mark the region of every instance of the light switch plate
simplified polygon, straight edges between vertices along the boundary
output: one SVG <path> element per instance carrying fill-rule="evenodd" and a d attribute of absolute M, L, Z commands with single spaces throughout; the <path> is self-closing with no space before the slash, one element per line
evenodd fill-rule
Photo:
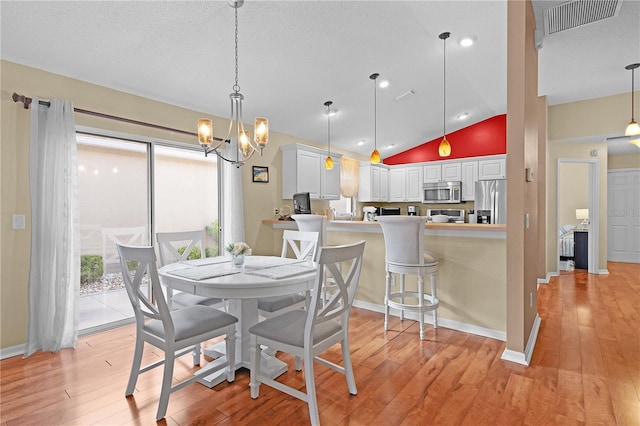
<path fill-rule="evenodd" d="M 23 214 L 16 214 L 12 215 L 12 229 L 17 230 L 25 229 L 26 223 L 25 215 Z"/>

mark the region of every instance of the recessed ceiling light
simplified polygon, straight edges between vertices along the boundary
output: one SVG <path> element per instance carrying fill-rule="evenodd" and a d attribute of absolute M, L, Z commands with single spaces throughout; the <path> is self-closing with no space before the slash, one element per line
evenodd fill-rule
<path fill-rule="evenodd" d="M 334 117 L 337 113 L 338 110 L 336 109 L 329 109 L 329 112 L 325 111 L 324 114 L 329 116 L 330 117 Z"/>
<path fill-rule="evenodd" d="M 379 86 L 381 88 L 387 88 L 389 86 L 390 82 L 388 79 L 382 79 L 381 81 L 380 79 Z"/>
<path fill-rule="evenodd" d="M 356 143 L 358 144 L 356 145 L 361 146 L 365 144 L 365 140 L 361 140 Z"/>
<path fill-rule="evenodd" d="M 468 47 L 472 46 L 475 42 L 477 38 L 476 36 L 469 36 L 467 37 L 462 37 L 464 38 L 460 39 L 459 44 L 463 47 Z"/>
<path fill-rule="evenodd" d="M 456 119 L 460 120 L 464 120 L 468 118 L 470 114 L 467 111 L 456 116 Z"/>
<path fill-rule="evenodd" d="M 385 145 L 385 149 L 390 149 L 394 147 L 396 145 L 394 144 L 390 144 L 386 146 Z"/>

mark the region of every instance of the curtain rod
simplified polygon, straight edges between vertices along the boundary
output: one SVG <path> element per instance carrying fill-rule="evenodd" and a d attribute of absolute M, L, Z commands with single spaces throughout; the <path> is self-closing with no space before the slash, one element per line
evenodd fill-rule
<path fill-rule="evenodd" d="M 74 107 L 74 112 L 117 121 L 148 127 L 191 136 L 198 136 L 197 133 L 187 131 L 154 124 L 131 119 L 116 116 L 98 112 L 77 108 Z M 22 102 L 24 109 L 28 109 L 32 102 L 32 98 L 26 97 L 23 95 L 19 95 L 14 92 L 12 98 L 14 102 Z M 51 102 L 39 99 L 39 104 L 49 107 Z M 214 140 L 220 141 L 223 139 L 214 137 Z"/>

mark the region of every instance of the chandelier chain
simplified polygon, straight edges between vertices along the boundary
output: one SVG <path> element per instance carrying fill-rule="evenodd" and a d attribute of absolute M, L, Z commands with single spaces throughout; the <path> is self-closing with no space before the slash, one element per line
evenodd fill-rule
<path fill-rule="evenodd" d="M 238 84 L 238 7 L 234 7 L 235 13 L 235 83 L 233 87 L 233 89 L 236 93 L 240 92 L 240 87 Z"/>

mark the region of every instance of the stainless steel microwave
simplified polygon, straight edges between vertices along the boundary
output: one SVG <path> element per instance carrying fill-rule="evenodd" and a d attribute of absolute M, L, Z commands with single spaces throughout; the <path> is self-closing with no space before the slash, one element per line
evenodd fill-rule
<path fill-rule="evenodd" d="M 428 204 L 461 203 L 461 181 L 451 181 L 449 182 L 425 183 L 423 186 L 423 203 Z"/>

